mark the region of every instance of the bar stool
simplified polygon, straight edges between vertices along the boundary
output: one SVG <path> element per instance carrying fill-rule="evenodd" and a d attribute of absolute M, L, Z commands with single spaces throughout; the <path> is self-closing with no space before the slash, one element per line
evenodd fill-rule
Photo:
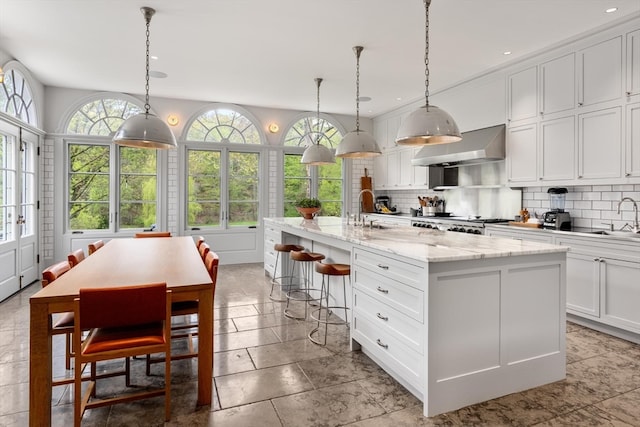
<path fill-rule="evenodd" d="M 290 251 L 290 257 L 292 261 L 291 276 L 293 277 L 296 263 L 300 263 L 300 268 L 303 282 L 301 287 L 293 289 L 289 289 L 286 294 L 287 304 L 283 312 L 284 316 L 294 319 L 302 320 L 307 318 L 308 310 L 308 304 L 319 299 L 312 297 L 310 293 L 319 290 L 314 288 L 313 283 L 312 263 L 325 259 L 325 255 L 319 253 L 296 251 Z M 304 301 L 305 308 L 303 317 L 293 314 L 289 307 L 290 300 L 299 301 Z"/>
<path fill-rule="evenodd" d="M 319 308 L 311 311 L 310 317 L 318 322 L 316 327 L 309 332 L 308 337 L 313 343 L 320 345 L 326 345 L 328 325 L 349 325 L 348 320 L 346 290 L 346 276 L 350 276 L 350 265 L 346 264 L 315 262 L 315 271 L 323 276 Z M 330 291 L 329 293 L 330 281 L 331 276 L 342 276 L 344 306 L 330 306 L 329 301 Z M 331 318 L 334 309 L 344 309 L 344 321 L 334 315 L 334 319 Z M 325 330 L 324 339 L 322 342 L 313 334 L 319 333 L 320 325 L 325 324 Z M 322 317 L 323 311 L 325 315 Z"/>
<path fill-rule="evenodd" d="M 293 274 L 293 270 L 291 275 L 286 275 L 276 276 L 277 272 L 278 264 L 281 253 L 289 253 L 292 251 L 300 251 L 305 250 L 303 246 L 292 244 L 280 244 L 278 243 L 274 245 L 274 249 L 277 253 L 273 272 L 271 282 L 271 289 L 269 297 L 272 301 L 281 302 L 287 301 L 287 299 L 278 299 L 273 296 L 274 287 L 277 285 L 282 289 L 285 285 L 289 290 L 292 286 Z M 289 279 L 289 284 L 287 285 L 284 284 L 284 279 Z M 281 283 L 277 283 L 277 279 L 281 279 Z"/>

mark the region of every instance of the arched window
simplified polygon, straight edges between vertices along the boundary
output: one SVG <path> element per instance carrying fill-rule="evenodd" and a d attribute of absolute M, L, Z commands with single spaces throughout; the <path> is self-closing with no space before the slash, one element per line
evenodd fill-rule
<path fill-rule="evenodd" d="M 66 129 L 66 133 L 71 134 L 77 134 L 97 136 L 113 136 L 122 123 L 128 118 L 144 111 L 137 105 L 127 100 L 115 98 L 101 98 L 89 102 L 83 105 L 71 116 Z"/>
<path fill-rule="evenodd" d="M 298 216 L 295 206 L 295 201 L 303 197 L 318 197 L 322 203 L 322 209 L 321 214 L 325 216 L 342 216 L 342 184 L 343 164 L 341 158 L 336 158 L 336 164 L 324 165 L 315 167 L 299 163 L 303 153 L 301 149 L 318 142 L 334 150 L 342 139 L 343 133 L 338 126 L 333 124 L 329 117 L 321 115 L 318 119 L 317 115 L 307 114 L 299 117 L 287 130 L 284 137 L 283 144 L 286 148 L 284 154 L 284 198 L 284 216 Z"/>
<path fill-rule="evenodd" d="M 191 228 L 224 228 L 255 226 L 259 222 L 260 212 L 260 199 L 261 147 L 264 137 L 251 114 L 239 107 L 228 105 L 218 105 L 198 114 L 187 126 L 185 134 L 187 142 L 185 160 L 187 205 L 186 210 L 186 227 Z"/>
<path fill-rule="evenodd" d="M 190 141 L 217 142 L 245 144 L 261 144 L 260 134 L 257 127 L 250 119 L 240 112 L 230 108 L 220 107 L 204 112 L 194 119 L 188 129 L 186 139 Z"/>
<path fill-rule="evenodd" d="M 9 69 L 5 71 L 4 81 L 0 86 L 0 111 L 17 118 L 24 122 L 37 127 L 36 109 L 32 96 L 32 92 L 28 83 L 20 72 L 14 69 Z"/>
<path fill-rule="evenodd" d="M 66 141 L 66 177 L 67 203 L 65 211 L 67 231 L 86 230 L 109 230 L 113 232 L 129 229 L 138 230 L 148 228 L 158 223 L 159 210 L 158 201 L 158 155 L 156 150 L 117 146 L 112 143 L 111 137 L 128 117 L 143 112 L 142 107 L 135 103 L 134 99 L 120 98 L 109 95 L 100 95 L 84 102 L 68 115 L 69 119 L 63 128 L 70 137 Z"/>

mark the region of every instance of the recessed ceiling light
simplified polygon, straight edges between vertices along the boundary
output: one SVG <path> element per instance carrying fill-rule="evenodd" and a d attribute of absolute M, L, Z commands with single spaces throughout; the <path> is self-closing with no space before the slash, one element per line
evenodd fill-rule
<path fill-rule="evenodd" d="M 397 101 L 401 101 L 403 99 L 401 97 L 397 97 L 396 99 Z"/>
<path fill-rule="evenodd" d="M 368 102 L 372 100 L 372 98 L 367 96 L 360 96 L 359 99 L 360 102 Z"/>
<path fill-rule="evenodd" d="M 153 55 L 152 56 L 151 54 L 150 59 L 155 60 L 159 59 L 158 58 L 157 56 Z"/>
<path fill-rule="evenodd" d="M 503 52 L 503 55 L 511 55 L 512 52 L 510 51 L 507 51 Z"/>
<path fill-rule="evenodd" d="M 618 8 L 616 7 L 611 7 L 613 8 L 609 8 L 604 11 L 607 13 L 612 13 L 618 10 Z"/>
<path fill-rule="evenodd" d="M 159 71 L 151 70 L 149 71 L 149 75 L 150 77 L 159 78 L 166 78 L 167 76 L 167 74 L 163 72 Z"/>

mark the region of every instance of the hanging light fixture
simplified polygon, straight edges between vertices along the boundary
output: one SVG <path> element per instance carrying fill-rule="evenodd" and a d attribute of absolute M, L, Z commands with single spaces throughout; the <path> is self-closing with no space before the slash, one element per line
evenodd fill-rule
<path fill-rule="evenodd" d="M 304 150 L 300 163 L 314 165 L 323 165 L 335 163 L 335 159 L 329 148 L 328 148 L 320 143 L 321 135 L 320 129 L 318 129 L 317 134 L 316 143 L 312 143 Z M 316 126 L 319 126 L 320 122 L 320 86 L 323 80 L 322 78 L 314 78 L 317 86 L 317 122 Z"/>
<path fill-rule="evenodd" d="M 164 121 L 149 112 L 150 108 L 149 99 L 149 50 L 150 44 L 149 40 L 150 32 L 149 28 L 151 19 L 155 12 L 154 8 L 146 7 L 140 7 L 146 22 L 146 60 L 145 111 L 129 118 L 122 124 L 113 137 L 113 142 L 120 145 L 139 148 L 166 149 L 175 148 L 177 145 L 174 135 Z"/>
<path fill-rule="evenodd" d="M 402 122 L 397 135 L 396 142 L 399 145 L 416 145 L 439 144 L 461 141 L 462 137 L 457 125 L 452 117 L 445 111 L 433 105 L 429 105 L 429 62 L 428 58 L 429 48 L 429 7 L 432 0 L 424 0 L 426 19 L 426 23 L 425 54 L 424 58 L 425 64 L 425 105 L 412 113 Z"/>
<path fill-rule="evenodd" d="M 363 46 L 356 46 L 352 48 L 356 55 L 356 130 L 347 133 L 338 146 L 336 150 L 336 157 L 357 158 L 369 158 L 377 156 L 381 154 L 380 148 L 373 137 L 368 133 L 359 129 L 359 108 L 360 94 L 359 90 L 360 64 L 360 55 L 363 50 Z"/>

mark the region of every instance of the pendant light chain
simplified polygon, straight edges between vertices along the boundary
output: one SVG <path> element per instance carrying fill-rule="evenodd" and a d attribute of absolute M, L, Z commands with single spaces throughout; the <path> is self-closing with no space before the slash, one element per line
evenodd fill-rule
<path fill-rule="evenodd" d="M 149 98 L 149 75 L 150 69 L 149 65 L 150 59 L 150 22 L 151 18 L 150 14 L 145 16 L 146 24 L 146 78 L 145 89 L 146 93 L 145 98 L 145 110 L 146 114 L 149 114 L 150 107 Z"/>
<path fill-rule="evenodd" d="M 424 58 L 425 66 L 425 98 L 427 110 L 429 105 L 429 60 L 428 56 L 429 52 L 429 7 L 432 0 L 424 0 L 425 10 L 425 20 L 426 24 L 425 31 L 425 54 Z"/>
<path fill-rule="evenodd" d="M 317 86 L 317 124 L 316 122 L 317 130 L 317 139 L 315 143 L 320 144 L 321 135 L 320 120 L 320 86 L 323 80 L 322 78 L 315 78 L 315 79 Z"/>
<path fill-rule="evenodd" d="M 360 46 L 360 51 L 357 46 L 355 49 L 356 51 L 356 60 L 357 58 L 356 65 L 356 130 L 358 133 L 359 129 L 359 101 L 360 97 L 359 92 L 360 67 L 359 64 L 360 52 L 362 48 Z"/>

